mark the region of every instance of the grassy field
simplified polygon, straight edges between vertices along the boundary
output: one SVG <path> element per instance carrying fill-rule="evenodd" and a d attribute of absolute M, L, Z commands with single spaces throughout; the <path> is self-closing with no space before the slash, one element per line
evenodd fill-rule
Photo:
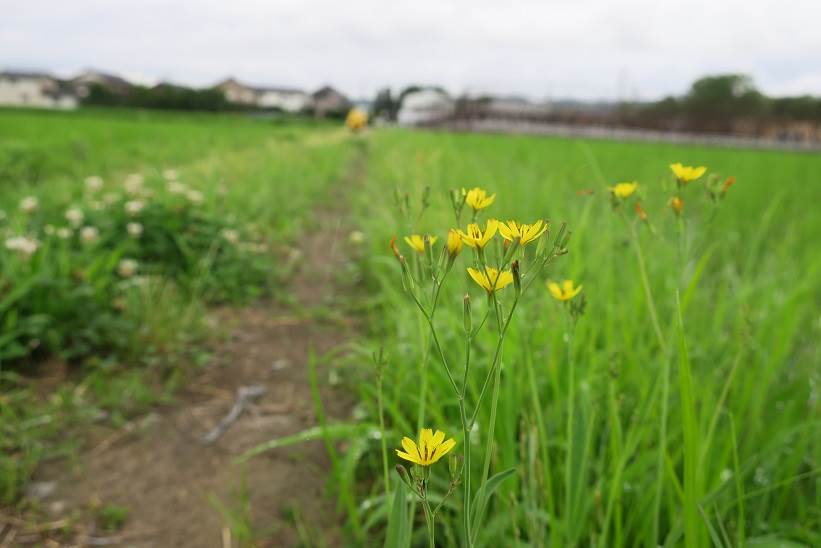
<path fill-rule="evenodd" d="M 490 471 L 514 470 L 500 486 L 485 519 L 473 519 L 477 546 L 524 545 L 772 545 L 778 538 L 809 546 L 821 544 L 821 434 L 818 397 L 821 278 L 821 219 L 809 206 L 819 198 L 821 157 L 815 155 L 612 142 L 382 131 L 371 136 L 367 180 L 355 209 L 372 248 L 365 263 L 373 305 L 374 346 L 383 345 L 390 356 L 381 370 L 390 467 L 401 435 L 413 438 L 421 426 L 443 429 L 463 446 L 459 405 L 424 318 L 403 288 L 401 271 L 386 245 L 393 235 L 410 264 L 426 262 L 401 239 L 411 233 L 438 235 L 436 252 L 455 222 L 447 190 L 478 185 L 498 195 L 484 216 L 528 222 L 548 218 L 554 235 L 565 220 L 572 233 L 568 248 L 522 296 L 503 345 Z M 462 295 L 471 294 L 475 325 L 485 312 L 483 292 L 464 272 L 476 260 L 467 246 L 443 286 L 434 323 L 447 362 L 460 380 L 465 360 Z M 703 179 L 687 186 L 681 225 L 667 203 L 677 189 L 667 164 L 678 162 L 709 166 L 709 172 L 738 179 L 717 206 L 707 196 Z M 475 338 L 465 401 L 474 402 L 492 361 L 496 339 L 492 319 Z M 542 280 L 569 278 L 582 285 L 586 308 L 573 329 L 565 307 L 550 297 Z M 449 544 L 464 543 L 459 487 L 440 514 L 437 535 Z M 471 437 L 473 477 L 481 476 L 493 405 L 485 398 Z M 352 522 L 364 528 L 382 523 L 387 506 L 373 503 L 390 495 L 380 478 L 363 497 L 371 497 Z M 616 182 L 636 180 L 647 224 L 634 211 L 634 199 L 614 209 L 607 188 Z M 372 426 L 378 425 L 380 396 L 376 383 L 359 382 L 360 399 Z M 359 456 L 362 478 L 384 476 L 377 441 Z M 446 464 L 433 468 L 434 492 L 441 497 L 448 487 Z M 430 285 L 427 275 L 418 277 L 416 294 L 426 304 Z M 516 294 L 512 287 L 497 293 L 505 315 Z M 430 207 L 420 215 L 425 188 L 430 187 Z M 643 285 L 636 249 L 646 267 L 647 288 Z M 659 320 L 654 331 L 651 299 Z"/>
<path fill-rule="evenodd" d="M 3 246 L 0 261 L 0 432 L 0 501 L 15 501 L 39 461 L 72 450 L 79 441 L 53 435 L 104 413 L 116 422 L 145 405 L 166 399 L 186 366 L 207 361 L 198 343 L 208 334 L 202 309 L 213 303 L 243 303 L 274 292 L 292 264 L 288 250 L 294 236 L 311 224 L 306 211 L 324 196 L 332 182 L 348 167 L 353 150 L 338 126 L 279 125 L 240 117 L 96 111 L 69 112 L 0 111 L 0 230 Z M 45 367 L 47 376 L 55 361 L 73 380 L 45 399 L 35 397 L 26 378 Z"/>
<path fill-rule="evenodd" d="M 3 237 L 36 239 L 35 249 L 5 245 L 0 263 L 0 356 L 4 360 L 0 381 L 0 499 L 14 501 L 39 460 L 71 449 L 52 440 L 65 423 L 80 424 L 104 409 L 124 413 L 167 396 L 146 388 L 145 376 L 160 369 L 163 382 L 176 384 L 179 364 L 196 362 L 202 309 L 212 303 L 244 303 L 284 285 L 289 249 L 311 225 L 311 208 L 329 193 L 330 186 L 357 158 L 362 172 L 346 192 L 354 241 L 363 241 L 355 260 L 364 285 L 354 304 L 362 311 L 367 332 L 343 377 L 357 396 L 356 421 L 322 429 L 327 441 L 344 440 L 345 451 L 335 456 L 331 491 L 338 497 L 352 543 L 426 544 L 423 507 L 402 484 L 394 468 L 402 436 L 416 438 L 421 427 L 438 428 L 457 441 L 452 454 L 464 455 L 469 443 L 472 512 L 464 516 L 464 480 L 453 486 L 445 459 L 430 468 L 428 503 L 443 502 L 433 530 L 440 545 L 473 546 L 759 546 L 821 546 L 821 417 L 818 397 L 821 329 L 821 219 L 813 209 L 821 193 L 821 155 L 509 136 L 457 135 L 382 129 L 352 139 L 335 127 L 273 123 L 230 117 L 95 111 L 63 114 L 0 111 L 0 203 Z M 488 260 L 519 259 L 526 288 L 519 297 L 514 283 L 489 297 L 465 272 L 478 259 L 465 245 L 434 299 L 428 259 L 404 243 L 404 235 L 433 234 L 437 259 L 451 227 L 464 229 L 472 214 L 466 205 L 457 224 L 448 192 L 476 185 L 496 194 L 495 203 L 478 213 L 481 219 L 549 220 L 550 232 L 508 256 L 499 234 L 487 247 Z M 27 389 L 27 370 L 55 355 L 83 373 L 45 402 Z M 668 205 L 677 188 L 667 164 L 707 165 L 708 175 L 684 187 L 681 218 Z M 437 302 L 432 330 L 405 288 L 411 285 L 388 245 L 393 236 L 414 277 L 414 294 L 424 309 Z M 568 279 L 584 286 L 571 305 L 552 299 L 544 282 Z M 527 269 L 549 253 L 564 221 L 572 236 L 543 272 Z M 609 185 L 636 180 L 639 191 L 623 201 L 611 199 Z M 466 347 L 463 295 L 470 295 L 472 338 Z M 464 435 L 463 405 L 477 420 Z M 96 387 L 91 396 L 77 396 L 77 382 Z M 492 496 L 479 488 L 484 477 L 495 477 Z M 277 447 L 305 440 L 308 435 L 274 442 Z M 723 194 L 721 185 L 731 175 L 738 181 Z M 137 261 L 136 274 L 123 267 L 123 259 Z M 85 227 L 98 229 L 95 238 L 84 238 Z M 102 189 L 84 179 L 100 175 Z M 463 378 L 468 345 L 471 369 Z M 139 238 L 128 227 L 140 222 Z M 635 212 L 638 199 L 647 221 Z"/>

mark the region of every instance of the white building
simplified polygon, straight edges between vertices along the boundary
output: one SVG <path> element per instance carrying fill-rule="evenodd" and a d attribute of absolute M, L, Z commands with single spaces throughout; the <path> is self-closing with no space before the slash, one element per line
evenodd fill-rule
<path fill-rule="evenodd" d="M 399 124 L 407 126 L 420 125 L 444 119 L 450 116 L 454 113 L 455 106 L 454 102 L 445 92 L 434 89 L 423 89 L 405 95 L 398 111 L 397 120 Z"/>
<path fill-rule="evenodd" d="M 64 84 L 50 75 L 44 73 L 22 72 L 0 72 L 0 105 L 9 106 L 49 108 L 72 109 L 78 106 L 77 98 Z"/>
<path fill-rule="evenodd" d="M 306 93 L 298 89 L 266 87 L 254 87 L 241 83 L 233 78 L 229 78 L 214 86 L 218 89 L 222 90 L 228 102 L 266 109 L 278 109 L 286 112 L 295 113 L 305 110 L 311 106 L 311 97 Z"/>
<path fill-rule="evenodd" d="M 261 108 L 279 109 L 286 112 L 293 113 L 304 111 L 309 107 L 311 103 L 309 95 L 301 90 L 285 88 L 257 88 L 257 98 L 256 105 Z"/>

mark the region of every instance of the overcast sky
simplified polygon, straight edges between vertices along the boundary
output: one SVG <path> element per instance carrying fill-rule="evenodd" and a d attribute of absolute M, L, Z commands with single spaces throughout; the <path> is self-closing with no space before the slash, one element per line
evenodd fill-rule
<path fill-rule="evenodd" d="M 49 70 L 62 75 L 90 66 L 147 82 L 163 79 L 191 85 L 209 85 L 230 74 L 254 84 L 315 88 L 329 82 L 354 97 L 367 97 L 384 84 L 398 87 L 411 83 L 441 84 L 452 92 L 523 94 L 532 98 L 647 99 L 683 93 L 694 79 L 707 73 L 742 72 L 752 75 L 760 89 L 772 95 L 821 94 L 821 0 L 431 0 L 392 2 L 388 0 L 165 0 L 1 0 L 0 5 L 0 68 Z"/>

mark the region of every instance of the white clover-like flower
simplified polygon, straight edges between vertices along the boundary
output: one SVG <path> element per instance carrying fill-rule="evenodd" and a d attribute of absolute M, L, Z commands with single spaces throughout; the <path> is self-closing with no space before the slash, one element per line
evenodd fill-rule
<path fill-rule="evenodd" d="M 96 227 L 90 226 L 84 226 L 80 231 L 80 237 L 83 243 L 87 244 L 91 244 L 96 243 L 99 238 L 99 231 Z"/>
<path fill-rule="evenodd" d="M 204 196 L 202 192 L 195 190 L 189 190 L 186 195 L 189 201 L 194 204 L 201 204 L 204 200 Z"/>
<path fill-rule="evenodd" d="M 37 209 L 39 205 L 39 200 L 35 197 L 29 196 L 22 199 L 19 205 L 20 209 L 26 213 L 32 213 Z"/>
<path fill-rule="evenodd" d="M 55 232 L 55 228 L 54 226 L 50 224 L 45 224 L 43 230 L 45 234 L 50 236 L 54 234 Z"/>
<path fill-rule="evenodd" d="M 363 231 L 353 230 L 349 235 L 349 242 L 355 245 L 359 245 L 363 243 L 365 238 Z"/>
<path fill-rule="evenodd" d="M 221 232 L 223 238 L 230 243 L 235 244 L 239 241 L 239 234 L 237 230 L 228 228 L 224 228 Z"/>
<path fill-rule="evenodd" d="M 16 251 L 25 258 L 29 258 L 36 252 L 39 247 L 39 242 L 34 238 L 23 236 L 17 236 L 6 239 L 5 244 L 6 248 L 13 251 Z"/>
<path fill-rule="evenodd" d="M 124 183 L 124 186 L 127 192 L 132 195 L 137 194 L 141 191 L 143 186 L 144 178 L 141 174 L 134 173 L 127 176 Z"/>
<path fill-rule="evenodd" d="M 110 193 L 106 193 L 103 197 L 103 203 L 107 205 L 111 205 L 119 199 L 119 195 L 117 193 L 109 192 Z"/>
<path fill-rule="evenodd" d="M 138 263 L 136 260 L 125 258 L 119 261 L 117 268 L 117 271 L 119 275 L 125 278 L 129 278 L 135 275 L 137 271 L 138 267 Z"/>
<path fill-rule="evenodd" d="M 131 216 L 136 216 L 142 211 L 144 207 L 144 203 L 138 200 L 133 200 L 125 203 L 124 207 L 127 214 Z"/>
<path fill-rule="evenodd" d="M 127 231 L 130 236 L 134 238 L 138 238 L 142 235 L 143 231 L 143 224 L 136 222 L 129 222 L 126 227 Z"/>
<path fill-rule="evenodd" d="M 70 228 L 66 227 L 61 227 L 57 229 L 56 233 L 57 237 L 64 240 L 69 239 L 73 235 L 73 231 Z"/>
<path fill-rule="evenodd" d="M 98 176 L 90 176 L 85 179 L 85 184 L 87 189 L 92 191 L 96 191 L 102 188 L 104 183 L 102 178 Z"/>
<path fill-rule="evenodd" d="M 84 219 L 84 215 L 82 211 L 78 208 L 69 208 L 65 213 L 65 217 L 71 226 L 76 227 L 82 224 Z"/>
<path fill-rule="evenodd" d="M 170 181 L 167 186 L 168 190 L 171 194 L 185 194 L 188 190 L 186 186 L 182 183 L 178 181 Z"/>
<path fill-rule="evenodd" d="M 162 172 L 163 177 L 167 180 L 172 181 L 178 179 L 178 174 L 177 170 L 173 169 L 167 169 Z"/>

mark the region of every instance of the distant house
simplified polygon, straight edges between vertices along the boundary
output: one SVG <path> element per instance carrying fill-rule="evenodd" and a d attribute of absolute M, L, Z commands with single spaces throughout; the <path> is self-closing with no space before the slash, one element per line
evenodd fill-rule
<path fill-rule="evenodd" d="M 312 104 L 315 115 L 319 116 L 340 115 L 344 115 L 351 108 L 352 104 L 348 98 L 340 92 L 329 86 L 324 86 L 312 94 Z"/>
<path fill-rule="evenodd" d="M 215 88 L 221 90 L 224 94 L 227 101 L 235 104 L 251 106 L 255 106 L 257 101 L 257 93 L 256 89 L 241 83 L 233 78 L 229 78 L 215 85 Z"/>
<path fill-rule="evenodd" d="M 307 110 L 311 105 L 311 100 L 309 95 L 301 90 L 290 88 L 257 88 L 257 106 L 261 108 L 270 109 L 277 109 L 291 113 L 297 113 Z"/>
<path fill-rule="evenodd" d="M 77 97 L 66 83 L 46 73 L 30 72 L 0 72 L 0 105 L 12 106 L 69 109 L 76 108 L 78 104 Z"/>
<path fill-rule="evenodd" d="M 93 86 L 99 86 L 113 93 L 120 95 L 126 94 L 131 89 L 132 84 L 124 78 L 111 74 L 89 69 L 83 72 L 69 81 L 73 87 L 77 96 L 82 99 L 88 97 Z"/>
<path fill-rule="evenodd" d="M 308 109 L 311 104 L 311 97 L 302 90 L 291 88 L 269 87 L 252 86 L 244 84 L 233 78 L 229 78 L 214 86 L 225 94 L 226 100 L 231 103 L 265 109 L 276 109 L 291 113 L 297 113 Z"/>
<path fill-rule="evenodd" d="M 397 117 L 398 124 L 407 126 L 422 125 L 444 120 L 453 115 L 455 107 L 455 103 L 446 92 L 438 89 L 427 88 L 407 93 L 402 100 Z"/>

